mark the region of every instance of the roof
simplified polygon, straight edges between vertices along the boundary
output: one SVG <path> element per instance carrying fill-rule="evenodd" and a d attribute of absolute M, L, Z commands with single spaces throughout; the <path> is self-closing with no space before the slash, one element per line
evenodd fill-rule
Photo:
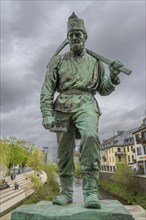
<path fill-rule="evenodd" d="M 138 126 L 138 129 L 132 133 L 134 134 L 146 128 L 146 116 L 143 120 L 143 122 L 139 128 Z"/>
<path fill-rule="evenodd" d="M 108 139 L 103 141 L 102 145 L 102 149 L 111 148 L 109 147 L 116 146 L 122 146 L 134 144 L 134 137 L 133 132 L 134 132 L 138 129 L 136 128 L 126 131 L 118 131 L 117 135 L 115 135 L 112 137 Z"/>

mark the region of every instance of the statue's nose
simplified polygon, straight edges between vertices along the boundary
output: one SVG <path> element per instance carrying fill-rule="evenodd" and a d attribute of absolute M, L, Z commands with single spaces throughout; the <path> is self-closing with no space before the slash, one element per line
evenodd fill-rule
<path fill-rule="evenodd" d="M 73 39 L 76 39 L 76 35 L 74 33 L 73 35 Z"/>

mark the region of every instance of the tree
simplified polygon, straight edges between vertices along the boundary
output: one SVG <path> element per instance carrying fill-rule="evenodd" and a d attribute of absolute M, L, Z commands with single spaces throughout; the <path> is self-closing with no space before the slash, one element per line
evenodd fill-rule
<path fill-rule="evenodd" d="M 30 154 L 27 161 L 27 165 L 31 167 L 34 171 L 40 172 L 43 168 L 44 157 L 44 153 L 43 153 L 36 147 L 35 147 L 32 152 L 32 154 Z"/>
<path fill-rule="evenodd" d="M 9 164 L 9 168 L 10 168 L 14 165 L 18 165 L 18 164 L 22 166 L 24 166 L 26 163 L 28 156 L 29 155 L 27 150 L 24 145 L 20 144 L 22 142 L 15 137 L 10 137 L 9 140 L 9 151 L 10 153 L 9 158 L 10 156 Z"/>
<path fill-rule="evenodd" d="M 23 167 L 25 166 L 29 153 L 31 152 L 34 145 L 28 142 L 23 140 L 19 140 L 15 137 L 8 137 L 8 138 L 1 140 L 0 141 L 1 146 L 0 149 L 0 153 L 1 163 L 10 169 L 13 165 L 18 165 L 18 164 L 22 166 Z"/>
<path fill-rule="evenodd" d="M 1 164 L 7 166 L 8 168 L 10 161 L 10 151 L 9 142 L 6 140 L 0 140 L 0 154 Z"/>

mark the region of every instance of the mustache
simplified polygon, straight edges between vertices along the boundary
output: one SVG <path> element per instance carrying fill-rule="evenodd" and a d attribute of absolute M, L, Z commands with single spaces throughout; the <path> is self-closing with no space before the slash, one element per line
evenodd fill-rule
<path fill-rule="evenodd" d="M 80 43 L 81 41 L 77 39 L 75 39 L 70 42 L 72 43 Z"/>

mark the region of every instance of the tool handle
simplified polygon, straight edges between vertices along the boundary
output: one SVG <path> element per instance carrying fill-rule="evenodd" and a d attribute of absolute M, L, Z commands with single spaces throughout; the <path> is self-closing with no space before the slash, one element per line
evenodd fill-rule
<path fill-rule="evenodd" d="M 86 48 L 87 53 L 94 57 L 94 58 L 98 59 L 103 62 L 109 65 L 111 64 L 109 63 L 113 62 L 107 58 L 92 51 Z M 120 67 L 122 68 L 119 68 L 119 70 L 127 75 L 130 75 L 132 71 L 132 70 L 129 69 L 124 67 Z"/>
<path fill-rule="evenodd" d="M 86 52 L 95 58 L 107 64 L 107 65 L 111 65 L 110 64 L 112 61 L 105 57 L 90 50 L 86 48 Z M 65 46 L 69 44 L 68 39 L 66 38 L 59 47 L 54 54 L 53 57 L 57 55 Z M 121 67 L 120 69 L 119 67 L 119 70 L 127 75 L 130 75 L 132 71 L 132 70 L 129 69 L 125 67 Z"/>

